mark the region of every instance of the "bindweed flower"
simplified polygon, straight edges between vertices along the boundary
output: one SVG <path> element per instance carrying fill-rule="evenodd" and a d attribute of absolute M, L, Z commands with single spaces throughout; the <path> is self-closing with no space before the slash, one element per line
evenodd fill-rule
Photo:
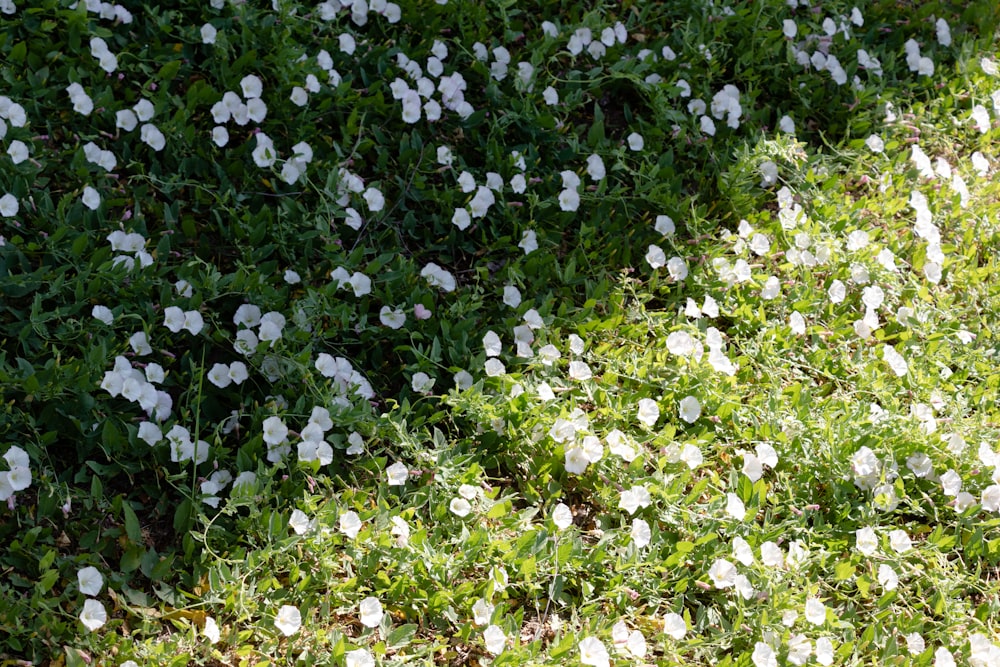
<path fill-rule="evenodd" d="M 406 318 L 405 312 L 399 308 L 393 309 L 388 306 L 383 306 L 380 312 L 380 322 L 384 325 L 392 329 L 399 329 L 405 324 Z"/>
<path fill-rule="evenodd" d="M 652 428 L 656 423 L 660 415 L 660 411 L 658 405 L 654 400 L 648 398 L 644 398 L 639 400 L 637 419 L 648 427 Z"/>
<path fill-rule="evenodd" d="M 84 603 L 83 609 L 79 617 L 84 626 L 91 632 L 95 631 L 104 625 L 107 621 L 108 616 L 104 607 L 99 601 L 92 599 L 87 599 Z"/>
<path fill-rule="evenodd" d="M 359 609 L 361 622 L 365 627 L 372 628 L 378 627 L 384 616 L 383 608 L 379 600 L 374 597 L 367 597 L 360 602 Z"/>
<path fill-rule="evenodd" d="M 746 515 L 746 509 L 742 500 L 734 493 L 727 493 L 726 495 L 727 499 L 726 514 L 737 521 L 742 521 Z"/>
<path fill-rule="evenodd" d="M 632 523 L 631 536 L 637 549 L 643 549 L 651 543 L 652 535 L 650 526 L 643 518 L 635 518 Z"/>
<path fill-rule="evenodd" d="M 755 644 L 751 658 L 755 667 L 778 667 L 778 662 L 776 653 L 767 643 L 757 641 Z"/>
<path fill-rule="evenodd" d="M 659 246 L 653 245 L 649 245 L 645 258 L 650 267 L 655 270 L 665 266 L 667 262 L 665 253 Z"/>
<path fill-rule="evenodd" d="M 610 661 L 609 653 L 603 643 L 599 639 L 589 636 L 584 638 L 579 642 L 580 660 L 582 664 L 594 667 L 609 667 Z"/>
<path fill-rule="evenodd" d="M 16 216 L 19 211 L 19 203 L 17 199 L 14 195 L 8 193 L 0 197 L 0 216 L 7 217 L 11 217 Z"/>
<path fill-rule="evenodd" d="M 722 589 L 732 587 L 735 583 L 737 572 L 736 568 L 730 561 L 723 559 L 717 559 L 708 571 L 708 575 L 716 589 Z"/>
<path fill-rule="evenodd" d="M 362 526 L 362 523 L 357 513 L 353 511 L 348 511 L 341 515 L 339 521 L 339 530 L 350 539 L 355 539 L 359 533 Z"/>
<path fill-rule="evenodd" d="M 806 599 L 805 608 L 805 616 L 807 621 L 814 625 L 821 625 L 825 623 L 826 619 L 826 606 L 818 598 L 810 597 Z"/>
<path fill-rule="evenodd" d="M 375 667 L 376 664 L 373 656 L 368 650 L 362 648 L 350 651 L 344 653 L 346 667 Z"/>
<path fill-rule="evenodd" d="M 221 637 L 220 629 L 214 618 L 210 617 L 206 617 L 202 632 L 211 645 L 218 642 Z"/>
<path fill-rule="evenodd" d="M 409 470 L 407 466 L 401 462 L 397 462 L 392 465 L 387 467 L 385 471 L 386 472 L 387 482 L 391 486 L 400 486 L 405 484 L 409 476 Z"/>
<path fill-rule="evenodd" d="M 701 416 L 701 405 L 698 399 L 693 396 L 688 396 L 680 401 L 679 408 L 679 416 L 685 421 L 690 424 L 695 422 Z"/>
<path fill-rule="evenodd" d="M 498 655 L 503 652 L 506 646 L 506 636 L 500 627 L 495 625 L 490 625 L 483 631 L 483 637 L 486 648 L 488 652 L 494 655 Z"/>
<path fill-rule="evenodd" d="M 466 516 L 471 512 L 472 508 L 471 504 L 466 499 L 457 497 L 450 500 L 449 509 L 452 513 L 461 518 Z"/>
<path fill-rule="evenodd" d="M 85 595 L 90 596 L 96 596 L 100 594 L 104 584 L 104 579 L 100 572 L 94 567 L 88 566 L 79 570 L 77 575 L 79 591 Z"/>
<path fill-rule="evenodd" d="M 573 517 L 572 512 L 568 506 L 560 502 L 553 510 L 551 516 L 553 522 L 559 530 L 564 530 L 573 524 Z"/>
<path fill-rule="evenodd" d="M 289 520 L 289 525 L 297 535 L 303 535 L 315 527 L 315 522 L 309 520 L 308 515 L 296 508 L 292 513 Z"/>
<path fill-rule="evenodd" d="M 289 605 L 284 605 L 279 610 L 274 622 L 276 628 L 286 636 L 290 636 L 296 633 L 300 629 L 302 622 L 301 613 L 296 607 Z"/>

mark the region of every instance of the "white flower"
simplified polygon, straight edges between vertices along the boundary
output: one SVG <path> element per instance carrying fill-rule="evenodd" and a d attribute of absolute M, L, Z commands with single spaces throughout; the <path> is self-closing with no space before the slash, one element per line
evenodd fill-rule
<path fill-rule="evenodd" d="M 734 558 L 744 565 L 748 566 L 754 563 L 754 558 L 752 549 L 743 537 L 736 536 L 733 540 L 733 547 L 732 549 Z"/>
<path fill-rule="evenodd" d="M 610 663 L 610 657 L 606 648 L 600 640 L 594 637 L 588 636 L 583 639 L 579 642 L 580 660 L 582 664 L 597 667 L 608 667 Z"/>
<path fill-rule="evenodd" d="M 488 377 L 498 377 L 506 373 L 506 369 L 503 363 L 498 358 L 490 358 L 485 361 L 484 370 Z M 523 356 L 519 352 L 519 356 Z"/>
<path fill-rule="evenodd" d="M 245 99 L 259 98 L 262 94 L 263 85 L 261 79 L 255 75 L 251 74 L 246 76 L 241 80 L 240 84 L 243 95 Z"/>
<path fill-rule="evenodd" d="M 564 465 L 567 472 L 571 474 L 582 475 L 585 471 L 590 462 L 584 450 L 580 447 L 571 447 L 565 450 L 564 459 Z"/>
<path fill-rule="evenodd" d="M 104 581 L 102 574 L 94 567 L 89 566 L 83 568 L 78 571 L 78 579 L 79 591 L 85 595 L 93 597 L 99 595 L 103 587 Z"/>
<path fill-rule="evenodd" d="M 355 539 L 360 531 L 362 523 L 357 513 L 353 511 L 347 511 L 339 517 L 339 530 L 350 539 Z"/>
<path fill-rule="evenodd" d="M 274 622 L 275 626 L 286 636 L 290 636 L 296 633 L 300 629 L 302 621 L 300 612 L 296 607 L 289 605 L 284 605 L 279 610 Z"/>
<path fill-rule="evenodd" d="M 890 344 L 884 344 L 882 350 L 883 354 L 883 358 L 890 367 L 890 368 L 898 377 L 902 377 L 906 375 L 908 371 L 908 365 L 904 357 L 897 352 Z"/>
<path fill-rule="evenodd" d="M 382 193 L 377 188 L 369 187 L 364 192 L 362 196 L 365 200 L 369 210 L 372 212 L 377 212 L 383 210 L 385 203 L 385 199 Z"/>
<path fill-rule="evenodd" d="M 873 134 L 869 136 L 865 143 L 868 148 L 873 152 L 880 153 L 884 151 L 885 144 L 881 137 Z"/>
<path fill-rule="evenodd" d="M 217 33 L 216 29 L 211 23 L 204 23 L 200 29 L 200 34 L 203 44 L 214 44 L 216 41 Z"/>
<path fill-rule="evenodd" d="M 889 535 L 890 545 L 897 553 L 902 554 L 908 552 L 912 547 L 912 541 L 908 534 L 903 529 L 898 529 L 890 532 Z"/>
<path fill-rule="evenodd" d="M 380 311 L 380 322 L 384 325 L 392 329 L 398 329 L 402 327 L 406 320 L 405 312 L 399 308 L 393 309 L 388 306 L 383 306 Z"/>
<path fill-rule="evenodd" d="M 516 308 L 521 304 L 522 298 L 521 294 L 517 287 L 512 285 L 508 285 L 504 287 L 503 296 L 503 303 L 512 308 Z"/>
<path fill-rule="evenodd" d="M 777 657 L 773 649 L 767 644 L 757 641 L 755 645 L 751 658 L 755 667 L 778 667 L 778 662 Z"/>
<path fill-rule="evenodd" d="M 386 468 L 386 473 L 388 484 L 391 486 L 399 486 L 405 484 L 409 476 L 409 470 L 407 466 L 401 462 L 397 462 Z"/>
<path fill-rule="evenodd" d="M 97 210 L 100 206 L 101 200 L 100 195 L 96 189 L 88 185 L 84 188 L 81 200 L 86 207 L 91 210 Z"/>
<path fill-rule="evenodd" d="M 942 646 L 935 651 L 934 658 L 934 667 L 956 667 L 956 663 L 952 654 L 946 647 Z"/>
<path fill-rule="evenodd" d="M 653 245 L 649 245 L 645 258 L 650 267 L 655 270 L 665 266 L 667 262 L 665 253 L 659 246 Z"/>
<path fill-rule="evenodd" d="M 488 624 L 494 611 L 494 605 L 481 598 L 476 601 L 472 607 L 473 615 L 473 623 L 477 625 L 483 625 Z"/>
<path fill-rule="evenodd" d="M 79 617 L 81 621 L 88 630 L 92 632 L 103 626 L 107 620 L 107 612 L 101 603 L 93 599 L 87 599 L 84 603 L 83 609 Z"/>
<path fill-rule="evenodd" d="M 685 620 L 681 615 L 674 612 L 670 612 L 665 615 L 663 625 L 663 632 L 675 640 L 682 640 L 687 631 L 687 626 Z"/>
<path fill-rule="evenodd" d="M 452 499 L 449 505 L 449 510 L 458 517 L 465 517 L 471 512 L 472 508 L 471 504 L 463 498 L 456 497 Z"/>
<path fill-rule="evenodd" d="M 153 125 L 146 123 L 140 129 L 140 139 L 155 151 L 161 151 L 165 147 L 166 141 L 165 137 L 159 129 Z"/>
<path fill-rule="evenodd" d="M 17 199 L 14 195 L 8 193 L 0 197 L 0 214 L 4 217 L 12 217 L 18 214 L 19 208 L 19 203 Z"/>
<path fill-rule="evenodd" d="M 458 390 L 463 391 L 473 385 L 473 378 L 470 373 L 464 370 L 460 370 L 454 375 L 453 379 Z"/>
<path fill-rule="evenodd" d="M 524 252 L 526 256 L 538 248 L 537 236 L 535 230 L 527 230 L 523 233 L 521 241 L 517 244 Z"/>
<path fill-rule="evenodd" d="M 737 572 L 735 565 L 724 559 L 717 559 L 713 564 L 709 570 L 708 575 L 715 587 L 719 589 L 727 588 L 734 585 Z"/>
<path fill-rule="evenodd" d="M 835 304 L 842 302 L 846 296 L 846 287 L 842 281 L 838 280 L 834 280 L 829 288 L 828 293 L 831 302 Z"/>
<path fill-rule="evenodd" d="M 1000 511 L 1000 485 L 994 484 L 983 489 L 981 503 L 983 509 L 992 512 Z"/>
<path fill-rule="evenodd" d="M 218 642 L 221 637 L 220 629 L 214 618 L 210 617 L 206 617 L 204 626 L 202 631 L 204 636 L 208 639 L 209 643 L 214 644 Z"/>
<path fill-rule="evenodd" d="M 484 631 L 483 636 L 486 648 L 492 655 L 498 655 L 503 652 L 506 646 L 506 637 L 501 628 L 495 625 L 490 625 Z"/>
<path fill-rule="evenodd" d="M 95 305 L 92 309 L 91 316 L 107 325 L 112 325 L 114 318 L 113 312 L 108 307 L 101 305 Z"/>
<path fill-rule="evenodd" d="M 595 154 L 591 154 L 587 159 L 587 172 L 593 181 L 599 181 L 606 177 L 606 169 L 603 161 L 599 155 Z"/>
<path fill-rule="evenodd" d="M 636 450 L 630 443 L 626 435 L 617 428 L 608 433 L 605 439 L 609 446 L 609 451 L 613 454 L 620 457 L 627 462 L 630 462 L 636 458 L 637 454 Z"/>
<path fill-rule="evenodd" d="M 631 151 L 641 151 L 644 147 L 644 139 L 642 135 L 632 131 L 627 138 L 627 142 Z"/>
<path fill-rule="evenodd" d="M 692 443 L 685 443 L 681 449 L 679 456 L 679 460 L 687 465 L 692 471 L 702 464 L 703 456 L 701 451 L 698 446 Z"/>
<path fill-rule="evenodd" d="M 831 640 L 827 637 L 823 637 L 816 640 L 815 652 L 818 663 L 826 667 L 832 664 L 834 659 L 833 645 Z"/>
<path fill-rule="evenodd" d="M 451 274 L 434 263 L 428 263 L 422 270 L 420 275 L 427 280 L 430 285 L 438 288 L 446 292 L 451 292 L 455 290 L 456 286 L 456 280 Z"/>
<path fill-rule="evenodd" d="M 761 561 L 765 566 L 773 568 L 781 568 L 784 564 L 784 555 L 779 546 L 775 543 L 771 541 L 767 541 L 760 545 Z"/>
<path fill-rule="evenodd" d="M 621 492 L 619 504 L 619 508 L 623 509 L 630 514 L 634 514 L 640 507 L 648 507 L 651 503 L 651 496 L 648 490 L 643 486 L 633 486 L 632 488 Z"/>
<path fill-rule="evenodd" d="M 208 373 L 207 377 L 212 384 L 219 388 L 225 388 L 231 384 L 231 379 L 229 376 L 229 368 L 226 364 L 216 363 Z"/>
<path fill-rule="evenodd" d="M 637 418 L 641 422 L 651 428 L 655 425 L 660 415 L 660 411 L 656 401 L 648 398 L 642 398 L 639 402 Z"/>
<path fill-rule="evenodd" d="M 365 627 L 374 628 L 380 624 L 384 616 L 383 608 L 379 600 L 374 597 L 367 597 L 361 601 L 359 606 L 360 612 L 360 621 Z"/>
<path fill-rule="evenodd" d="M 647 521 L 641 518 L 635 518 L 632 523 L 631 536 L 637 548 L 641 549 L 649 545 L 651 541 L 651 529 Z"/>
<path fill-rule="evenodd" d="M 297 535 L 303 535 L 311 529 L 313 524 L 305 513 L 299 509 L 295 509 L 291 514 L 289 521 L 289 525 Z"/>
<path fill-rule="evenodd" d="M 162 440 L 163 436 L 161 429 L 157 425 L 150 422 L 143 422 L 139 424 L 138 433 L 138 437 L 145 442 L 151 447 L 156 445 Z"/>
<path fill-rule="evenodd" d="M 11 141 L 7 151 L 10 156 L 13 163 L 18 164 L 29 158 L 29 152 L 26 144 L 19 140 Z"/>
<path fill-rule="evenodd" d="M 892 567 L 886 564 L 880 564 L 878 572 L 878 583 L 887 591 L 895 590 L 898 586 L 899 580 L 898 575 Z"/>
<path fill-rule="evenodd" d="M 870 556 L 874 554 L 878 547 L 878 539 L 873 527 L 866 527 L 855 530 L 856 545 L 856 549 L 865 556 Z"/>
<path fill-rule="evenodd" d="M 685 279 L 688 274 L 688 268 L 686 263 L 681 257 L 672 257 L 667 263 L 667 268 L 672 279 L 679 282 Z"/>
<path fill-rule="evenodd" d="M 694 423 L 701 416 L 701 405 L 698 399 L 693 396 L 688 396 L 680 401 L 679 410 L 680 417 L 689 424 Z"/>
<path fill-rule="evenodd" d="M 808 621 L 815 625 L 822 625 L 826 619 L 826 606 L 818 598 L 810 597 L 806 599 L 805 610 L 805 616 Z"/>
<path fill-rule="evenodd" d="M 788 661 L 795 665 L 804 665 L 808 660 L 812 652 L 812 645 L 809 639 L 803 634 L 797 634 L 790 637 L 788 641 Z"/>
<path fill-rule="evenodd" d="M 592 379 L 592 372 L 589 366 L 584 361 L 575 360 L 570 362 L 569 367 L 569 377 L 574 380 L 581 381 Z"/>
<path fill-rule="evenodd" d="M 140 331 L 133 334 L 129 339 L 130 346 L 135 354 L 141 356 L 147 355 L 152 353 L 152 349 L 148 342 L 147 336 L 144 331 Z"/>
<path fill-rule="evenodd" d="M 279 416 L 271 416 L 264 420 L 263 425 L 263 439 L 269 445 L 277 445 L 283 442 L 286 438 L 289 430 Z"/>
<path fill-rule="evenodd" d="M 563 530 L 569 527 L 573 522 L 573 517 L 572 512 L 568 506 L 560 502 L 553 510 L 551 516 L 553 522 L 559 530 Z"/>
<path fill-rule="evenodd" d="M 419 371 L 411 377 L 411 387 L 415 392 L 422 393 L 429 392 L 437 380 L 435 378 L 431 378 L 428 374 L 421 371 Z"/>
<path fill-rule="evenodd" d="M 918 633 L 914 632 L 907 635 L 905 637 L 907 644 L 907 649 L 911 656 L 916 656 L 921 654 L 926 648 L 925 642 L 922 636 Z"/>
<path fill-rule="evenodd" d="M 562 190 L 558 198 L 561 211 L 572 212 L 578 210 L 580 202 L 580 197 L 578 191 L 572 188 L 567 188 Z"/>
<path fill-rule="evenodd" d="M 344 659 L 346 662 L 347 667 L 375 667 L 375 659 L 370 652 L 363 648 L 359 648 L 344 654 Z"/>
<path fill-rule="evenodd" d="M 745 517 L 746 513 L 746 509 L 742 500 L 734 493 L 726 493 L 727 500 L 726 511 L 727 515 L 738 521 L 742 521 Z"/>

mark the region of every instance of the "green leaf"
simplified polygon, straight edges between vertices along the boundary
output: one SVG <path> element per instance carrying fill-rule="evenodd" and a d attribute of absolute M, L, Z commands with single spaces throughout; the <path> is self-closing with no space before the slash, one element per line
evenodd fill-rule
<path fill-rule="evenodd" d="M 413 639 L 418 629 L 417 624 L 405 624 L 391 630 L 387 635 L 386 642 L 389 649 L 398 649 L 407 645 Z"/>
<path fill-rule="evenodd" d="M 64 646 L 65 660 L 66 667 L 88 667 L 88 661 L 84 659 L 82 652 L 69 646 Z"/>
<path fill-rule="evenodd" d="M 590 147 L 596 149 L 605 139 L 604 116 L 599 104 L 595 103 L 594 108 L 594 121 L 587 135 L 587 141 Z"/>
<path fill-rule="evenodd" d="M 130 541 L 134 544 L 140 545 L 144 543 L 140 524 L 137 516 L 127 500 L 123 498 L 122 503 L 122 508 L 126 532 Z"/>
<path fill-rule="evenodd" d="M 27 52 L 27 44 L 23 41 L 19 42 L 12 48 L 8 57 L 13 63 L 23 63 Z"/>
<path fill-rule="evenodd" d="M 487 513 L 485 517 L 492 519 L 499 518 L 507 514 L 511 506 L 509 501 L 502 501 L 493 505 Z"/>
<path fill-rule="evenodd" d="M 176 532 L 184 532 L 188 526 L 192 509 L 192 505 L 190 500 L 186 499 L 180 503 L 175 511 L 173 526 Z"/>
<path fill-rule="evenodd" d="M 834 576 L 837 581 L 844 581 L 850 579 L 854 576 L 856 569 L 849 561 L 842 561 L 837 562 L 835 566 Z"/>

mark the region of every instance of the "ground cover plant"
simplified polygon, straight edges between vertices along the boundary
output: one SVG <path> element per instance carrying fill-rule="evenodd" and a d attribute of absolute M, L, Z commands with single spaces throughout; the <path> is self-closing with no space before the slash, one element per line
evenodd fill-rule
<path fill-rule="evenodd" d="M 997 440 L 1000 208 L 996 178 L 1000 82 L 996 8 L 988 2 L 702 2 L 636 3 L 292 2 L 124 3 L 0 0 L 0 545 L 0 659 L 4 664 L 201 665 L 545 664 L 1000 665 L 1000 451 Z"/>

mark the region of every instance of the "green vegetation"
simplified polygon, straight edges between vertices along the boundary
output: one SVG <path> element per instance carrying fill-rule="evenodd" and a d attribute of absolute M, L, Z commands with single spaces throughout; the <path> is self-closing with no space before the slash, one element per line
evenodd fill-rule
<path fill-rule="evenodd" d="M 1000 81 L 994 43 L 1000 19 L 992 2 L 800 2 L 541 3 L 243 2 L 114 4 L 0 1 L 0 501 L 0 665 L 630 665 L 1000 665 L 1000 491 L 997 251 L 1000 247 Z"/>

